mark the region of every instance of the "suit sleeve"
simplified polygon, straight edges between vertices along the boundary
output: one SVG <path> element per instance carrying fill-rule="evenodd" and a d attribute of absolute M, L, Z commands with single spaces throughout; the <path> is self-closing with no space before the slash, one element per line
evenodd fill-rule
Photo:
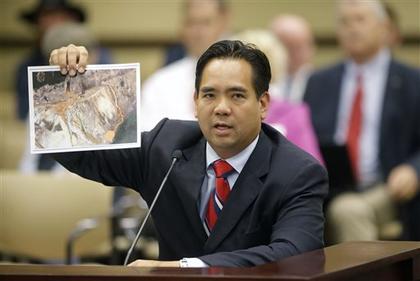
<path fill-rule="evenodd" d="M 323 247 L 323 234 L 324 226 L 323 203 L 328 191 L 328 186 L 327 175 L 324 169 L 318 164 L 311 164 L 299 172 L 292 182 L 289 188 L 289 195 L 275 216 L 275 221 L 272 227 L 270 242 L 268 245 L 260 245 L 255 247 L 228 252 L 222 252 L 198 257 L 204 262 L 210 266 L 220 266 L 237 267 L 254 266 L 279 260 L 286 257 L 321 248 Z"/>
<path fill-rule="evenodd" d="M 138 190 L 144 183 L 145 174 L 148 169 L 146 160 L 149 148 L 166 120 L 164 120 L 157 125 L 155 129 L 150 132 L 146 132 L 142 134 L 142 143 L 140 148 L 110 150 L 88 151 L 82 152 L 60 153 L 51 154 L 51 156 L 67 169 L 72 172 L 77 174 L 85 178 L 99 182 L 109 186 L 123 186 L 132 188 Z"/>
<path fill-rule="evenodd" d="M 414 134 L 414 139 L 413 144 L 417 147 L 416 151 L 408 161 L 408 164 L 412 165 L 416 171 L 417 173 L 417 177 L 420 181 L 420 111 L 418 110 L 414 110 L 417 115 L 414 119 L 415 124 L 414 127 L 415 132 L 413 132 Z M 413 81 L 415 81 L 416 82 L 412 83 L 413 90 L 411 91 L 414 97 L 413 101 L 414 99 L 415 109 L 419 109 L 420 107 L 420 70 L 416 71 L 414 71 L 414 76 Z"/>
<path fill-rule="evenodd" d="M 141 149 L 122 149 L 120 150 L 112 150 L 94 151 L 82 152 L 62 153 L 52 154 L 51 156 L 67 169 L 72 172 L 77 174 L 85 178 L 99 182 L 109 186 L 124 186 L 133 188 L 138 187 L 141 182 L 142 175 L 141 160 Z"/>

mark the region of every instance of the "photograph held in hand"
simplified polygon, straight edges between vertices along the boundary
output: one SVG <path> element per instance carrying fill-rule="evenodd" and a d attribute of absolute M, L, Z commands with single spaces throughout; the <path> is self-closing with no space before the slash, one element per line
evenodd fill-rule
<path fill-rule="evenodd" d="M 88 65 L 83 75 L 71 76 L 62 74 L 57 66 L 45 66 L 29 67 L 28 72 L 30 108 L 31 153 L 47 153 L 54 152 L 124 148 L 140 146 L 140 132 L 137 119 L 140 102 L 140 64 L 114 64 L 112 65 Z M 128 132 L 125 128 L 127 123 L 133 123 L 137 130 Z"/>

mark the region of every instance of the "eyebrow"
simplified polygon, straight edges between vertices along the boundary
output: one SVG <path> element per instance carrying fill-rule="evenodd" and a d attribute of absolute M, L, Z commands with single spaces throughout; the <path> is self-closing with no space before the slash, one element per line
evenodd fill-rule
<path fill-rule="evenodd" d="M 244 88 L 240 86 L 233 86 L 235 87 L 231 87 L 227 90 L 230 92 L 246 92 L 248 91 Z"/>
<path fill-rule="evenodd" d="M 206 92 L 205 93 L 214 91 L 215 90 L 214 87 L 205 86 L 203 87 L 198 91 L 202 92 Z"/>
<path fill-rule="evenodd" d="M 228 92 L 247 92 L 246 88 L 239 86 L 233 86 L 228 88 Z M 204 92 L 205 93 L 215 91 L 215 88 L 210 86 L 205 86 L 200 89 L 200 92 Z"/>

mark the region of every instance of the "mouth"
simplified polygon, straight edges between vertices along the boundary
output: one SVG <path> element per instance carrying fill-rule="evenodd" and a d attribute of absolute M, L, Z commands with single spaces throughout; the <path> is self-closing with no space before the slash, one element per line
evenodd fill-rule
<path fill-rule="evenodd" d="M 224 122 L 216 122 L 213 127 L 216 131 L 217 134 L 222 135 L 228 134 L 229 132 L 233 127 L 230 125 Z"/>

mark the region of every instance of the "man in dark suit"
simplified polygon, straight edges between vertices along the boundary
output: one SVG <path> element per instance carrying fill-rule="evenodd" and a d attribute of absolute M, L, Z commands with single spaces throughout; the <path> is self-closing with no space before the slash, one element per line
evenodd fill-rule
<path fill-rule="evenodd" d="M 323 247 L 323 201 L 327 193 L 327 174 L 316 160 L 292 144 L 268 125 L 262 124 L 269 104 L 268 88 L 271 75 L 270 67 L 265 54 L 253 47 L 237 41 L 221 41 L 211 46 L 197 62 L 194 100 L 198 122 L 163 119 L 151 132 L 142 133 L 141 148 L 59 154 L 54 157 L 68 169 L 84 177 L 110 185 L 126 186 L 137 190 L 150 205 L 165 174 L 172 161 L 173 151 L 180 151 L 182 155 L 174 167 L 152 213 L 159 239 L 159 261 L 137 260 L 130 265 L 141 266 L 186 266 L 190 267 L 221 266 L 254 266 Z M 73 74 L 84 71 L 87 54 L 85 48 L 71 46 L 53 51 L 50 62 L 61 66 L 64 74 L 68 71 Z"/>
<path fill-rule="evenodd" d="M 420 208 L 419 184 L 420 172 L 420 72 L 393 60 L 387 46 L 387 26 L 388 20 L 382 3 L 378 1 L 356 1 L 340 1 L 338 5 L 338 35 L 341 45 L 348 57 L 347 61 L 316 73 L 310 78 L 304 98 L 311 108 L 313 123 L 321 145 L 334 143 L 347 145 L 353 170 L 358 183 L 353 192 L 344 192 L 333 198 L 327 210 L 327 225 L 331 226 L 332 242 L 340 242 L 350 240 L 375 240 L 386 237 L 387 228 L 396 217 L 396 211 L 400 211 L 403 227 L 403 239 L 420 240 L 420 226 L 418 219 Z M 394 231 L 390 235 L 398 235 L 398 228 Z"/>

